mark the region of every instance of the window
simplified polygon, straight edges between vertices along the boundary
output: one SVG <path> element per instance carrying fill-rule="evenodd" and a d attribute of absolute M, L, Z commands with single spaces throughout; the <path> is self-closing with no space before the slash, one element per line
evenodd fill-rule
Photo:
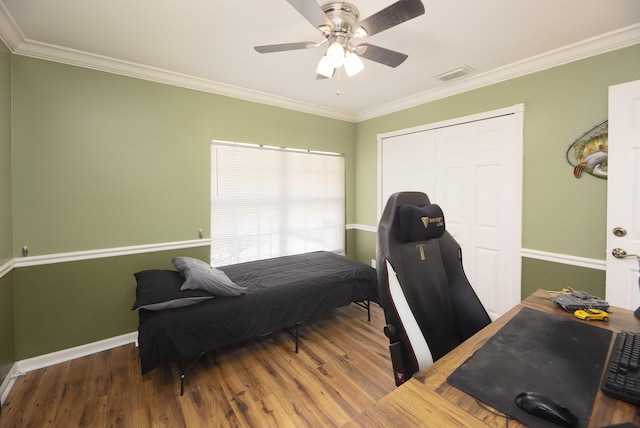
<path fill-rule="evenodd" d="M 344 252 L 345 204 L 344 156 L 338 154 L 307 151 L 219 141 L 213 140 L 211 149 L 211 264 L 217 266 L 320 250 Z"/>

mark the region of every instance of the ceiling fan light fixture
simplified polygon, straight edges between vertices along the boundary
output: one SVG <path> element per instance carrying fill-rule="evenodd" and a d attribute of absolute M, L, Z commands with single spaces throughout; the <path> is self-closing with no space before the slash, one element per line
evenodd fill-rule
<path fill-rule="evenodd" d="M 358 27 L 354 33 L 353 36 L 357 38 L 362 38 L 367 36 L 368 35 L 367 30 L 362 27 Z"/>
<path fill-rule="evenodd" d="M 322 56 L 322 57 L 319 62 L 316 71 L 317 75 L 321 75 L 327 78 L 331 78 L 333 76 L 335 69 L 334 67 L 330 65 L 326 57 L 327 56 Z"/>
<path fill-rule="evenodd" d="M 364 69 L 364 65 L 362 61 L 357 54 L 352 52 L 348 52 L 345 57 L 344 64 L 345 71 L 349 78 L 357 74 Z"/>
<path fill-rule="evenodd" d="M 326 52 L 325 56 L 329 64 L 334 68 L 338 68 L 342 66 L 344 62 L 345 58 L 345 50 L 342 44 L 338 41 L 334 41 L 329 47 Z"/>
<path fill-rule="evenodd" d="M 390 67 L 395 68 L 404 62 L 408 56 L 400 52 L 365 43 L 355 46 L 351 40 L 370 36 L 392 28 L 404 22 L 415 18 L 425 13 L 425 9 L 422 0 L 399 0 L 362 20 L 360 18 L 360 13 L 354 5 L 345 1 L 332 1 L 320 7 L 315 0 L 287 0 L 306 20 L 322 33 L 322 41 L 315 43 L 310 41 L 259 46 L 253 48 L 259 53 L 283 52 L 287 51 L 314 48 L 324 44 L 328 44 L 325 54 L 318 64 L 317 68 L 316 79 L 329 78 L 334 76 L 336 70 L 344 65 L 347 76 L 353 76 L 363 70 L 362 58 Z"/>

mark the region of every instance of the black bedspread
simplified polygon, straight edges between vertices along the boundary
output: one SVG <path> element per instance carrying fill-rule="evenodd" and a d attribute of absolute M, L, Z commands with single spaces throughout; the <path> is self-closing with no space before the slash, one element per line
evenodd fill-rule
<path fill-rule="evenodd" d="M 316 252 L 219 267 L 237 284 L 249 287 L 247 293 L 241 296 L 217 298 L 191 306 L 157 311 L 139 310 L 139 346 L 142 374 L 169 362 L 191 358 L 221 346 L 252 338 L 293 325 L 350 303 L 367 300 L 379 303 L 376 273 L 370 266 L 330 252 Z"/>

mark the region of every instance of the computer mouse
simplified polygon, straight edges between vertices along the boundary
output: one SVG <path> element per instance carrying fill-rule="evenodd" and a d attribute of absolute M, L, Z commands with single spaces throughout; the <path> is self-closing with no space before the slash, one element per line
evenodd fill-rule
<path fill-rule="evenodd" d="M 566 407 L 550 397 L 541 393 L 533 392 L 522 392 L 516 396 L 515 401 L 518 406 L 524 410 L 530 413 L 560 425 L 570 427 L 578 424 L 578 418 Z"/>

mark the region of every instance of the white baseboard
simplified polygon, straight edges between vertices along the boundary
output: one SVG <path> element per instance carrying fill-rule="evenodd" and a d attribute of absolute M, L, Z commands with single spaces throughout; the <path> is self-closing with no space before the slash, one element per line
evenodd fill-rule
<path fill-rule="evenodd" d="M 138 332 L 133 332 L 122 335 L 83 345 L 19 361 L 14 364 L 6 377 L 0 386 L 0 402 L 4 403 L 14 383 L 16 378 L 28 372 L 85 356 L 131 343 L 137 342 Z"/>
<path fill-rule="evenodd" d="M 28 372 L 88 355 L 127 344 L 135 342 L 138 336 L 137 331 L 91 343 L 42 355 L 16 362 L 18 369 L 18 375 Z"/>
<path fill-rule="evenodd" d="M 17 377 L 18 370 L 17 363 L 14 363 L 8 374 L 0 386 L 0 403 L 4 403 L 12 387 L 15 382 L 15 378 Z"/>

